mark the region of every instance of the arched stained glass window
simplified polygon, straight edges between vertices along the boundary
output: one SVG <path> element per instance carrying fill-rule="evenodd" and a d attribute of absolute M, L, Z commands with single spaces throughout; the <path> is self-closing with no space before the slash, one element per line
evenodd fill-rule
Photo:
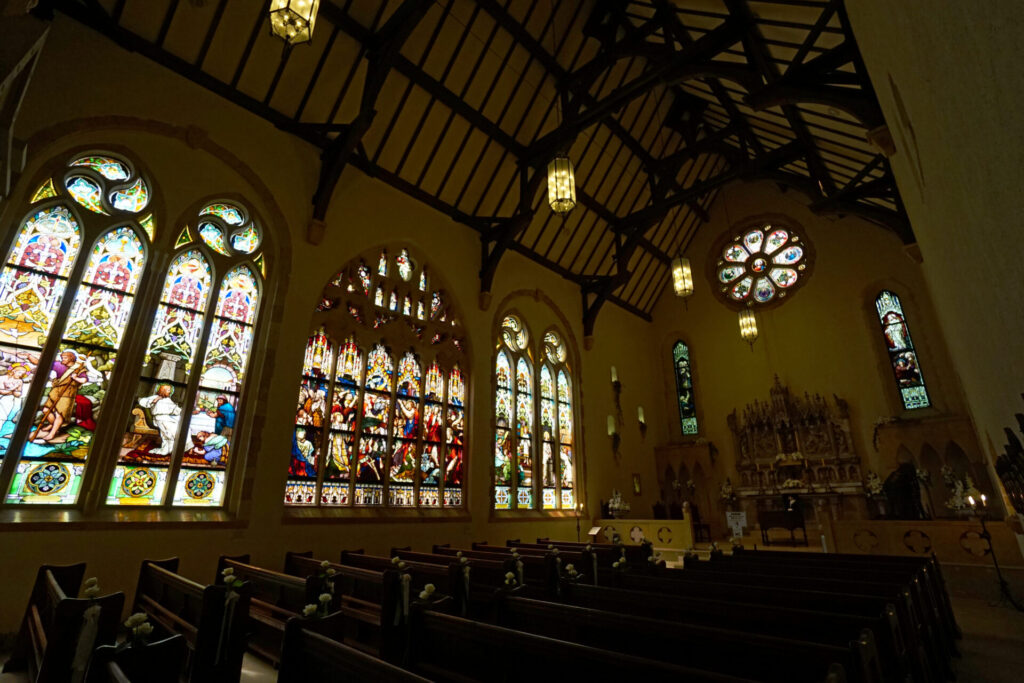
<path fill-rule="evenodd" d="M 95 156 L 72 159 L 65 168 L 63 184 L 48 178 L 32 196 L 33 213 L 22 223 L 0 279 L 0 351 L 5 367 L 0 382 L 0 455 L 6 453 L 14 440 L 20 456 L 10 481 L 5 502 L 13 504 L 73 504 L 77 503 L 96 432 L 115 373 L 115 362 L 124 340 L 147 258 L 146 240 L 154 227 L 151 216 L 136 216 L 149 202 L 148 186 L 129 163 L 112 157 Z M 71 278 L 79 281 L 70 308 L 63 319 L 60 310 L 63 293 Z M 75 269 L 77 252 L 85 238 L 93 244 L 83 270 Z M 19 420 L 30 393 L 39 405 L 31 419 Z M 74 202 L 90 212 L 79 216 L 71 207 Z M 47 364 L 48 372 L 35 376 L 38 363 Z M 50 340 L 50 330 L 59 326 L 62 333 Z M 120 198 L 128 193 L 137 200 L 129 202 Z"/>
<path fill-rule="evenodd" d="M 499 336 L 495 366 L 494 503 L 495 510 L 528 510 L 540 507 L 545 510 L 572 509 L 575 504 L 574 487 L 575 475 L 572 391 L 565 344 L 559 334 L 551 330 L 543 335 L 536 379 L 529 332 L 519 316 L 509 315 L 504 318 Z M 539 400 L 535 400 L 535 380 L 539 389 Z M 540 461 L 536 461 L 535 453 L 540 453 Z"/>
<path fill-rule="evenodd" d="M 173 502 L 221 506 L 235 417 L 258 309 L 261 278 L 266 265 L 263 254 L 251 255 L 260 244 L 260 231 L 244 207 L 227 204 L 209 205 L 199 213 L 204 234 L 182 227 L 163 281 L 145 281 L 143 275 L 157 230 L 151 185 L 134 164 L 119 156 L 93 153 L 74 157 L 31 193 L 32 210 L 18 228 L 0 279 L 0 454 L 18 453 L 18 462 L 8 461 L 1 476 L 8 504 L 76 504 L 85 485 L 104 488 L 107 504 L 164 505 L 169 481 L 175 481 Z M 121 394 L 139 370 L 127 367 L 129 343 L 143 328 L 148 332 L 136 397 L 128 415 L 107 417 L 109 396 Z M 99 472 L 84 476 L 97 457 L 92 446 L 107 433 L 124 429 L 112 479 Z M 147 289 L 159 296 L 155 312 L 133 312 L 136 297 Z M 215 250 L 208 224 L 228 242 L 224 251 Z M 61 306 L 64 289 L 75 283 L 71 305 Z M 179 430 L 186 406 L 193 406 L 187 431 Z M 76 258 L 82 244 L 91 245 L 85 260 Z M 30 401 L 38 408 L 29 418 L 22 409 Z M 199 373 L 191 372 L 198 358 L 204 359 Z M 193 244 L 193 234 L 200 235 L 204 244 Z M 48 372 L 35 373 L 41 362 Z"/>
<path fill-rule="evenodd" d="M 683 341 L 677 341 L 673 347 L 672 354 L 681 432 L 685 436 L 697 435 L 698 431 L 698 426 L 695 406 L 693 381 L 689 350 L 688 346 Z"/>
<path fill-rule="evenodd" d="M 198 211 L 198 243 L 189 227 L 182 228 L 175 245 L 178 250 L 164 275 L 159 302 L 152 321 L 137 390 L 127 418 L 116 465 L 107 490 L 107 505 L 217 507 L 223 505 L 227 484 L 227 472 L 234 455 L 232 447 L 244 381 L 258 315 L 263 270 L 249 252 L 227 239 L 237 227 L 254 232 L 255 245 L 261 241 L 259 229 L 242 205 L 217 201 Z M 217 265 L 225 275 L 217 280 Z"/>
<path fill-rule="evenodd" d="M 875 306 L 882 329 L 889 359 L 904 408 L 910 410 L 927 407 L 931 404 L 909 328 L 899 297 L 891 291 L 884 290 L 876 297 Z"/>
<path fill-rule="evenodd" d="M 440 290 L 425 293 L 426 280 L 419 261 L 403 248 L 392 258 L 385 250 L 361 257 L 338 272 L 326 287 L 314 317 L 320 326 L 309 338 L 300 388 L 289 474 L 284 500 L 286 505 L 419 507 L 424 508 L 461 507 L 464 459 L 464 379 L 458 363 L 463 354 L 463 332 Z M 314 425 L 322 411 L 312 409 L 325 396 L 331 396 L 330 417 L 326 426 Z M 437 315 L 426 321 L 423 313 L 426 295 L 439 302 Z M 412 300 L 417 300 L 419 315 L 413 315 Z M 337 342 L 327 330 L 344 335 Z M 366 264 L 378 260 L 373 271 Z M 309 359 L 322 359 L 320 367 Z"/>

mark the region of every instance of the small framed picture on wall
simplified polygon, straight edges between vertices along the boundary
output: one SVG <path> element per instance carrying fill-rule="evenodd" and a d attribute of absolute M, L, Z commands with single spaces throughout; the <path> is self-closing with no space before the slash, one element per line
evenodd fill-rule
<path fill-rule="evenodd" d="M 641 495 L 641 482 L 639 473 L 633 473 L 632 478 L 634 495 L 638 496 Z"/>

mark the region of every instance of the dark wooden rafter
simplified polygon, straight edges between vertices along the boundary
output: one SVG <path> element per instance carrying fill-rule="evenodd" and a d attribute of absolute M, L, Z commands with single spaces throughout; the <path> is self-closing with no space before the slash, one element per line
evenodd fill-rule
<path fill-rule="evenodd" d="M 221 57 L 211 45 L 225 38 L 228 0 L 211 0 L 198 38 L 198 56 L 182 51 L 177 14 L 197 11 L 191 2 L 166 1 L 146 38 L 121 25 L 134 21 L 146 0 L 41 0 L 41 6 L 58 9 L 315 146 L 321 153 L 321 173 L 313 203 L 313 220 L 322 222 L 344 167 L 350 164 L 475 230 L 481 238 L 481 291 L 489 291 L 503 256 L 513 250 L 577 284 L 583 293 L 585 331 L 590 332 L 604 303 L 613 303 L 647 319 L 668 274 L 670 260 L 692 241 L 719 187 L 738 179 L 767 178 L 808 194 L 812 211 L 832 215 L 854 214 L 890 228 L 906 240 L 913 240 L 888 163 L 850 129 L 882 121 L 841 0 L 802 5 L 821 8 L 812 24 L 772 15 L 776 3 L 724 0 L 725 13 L 685 0 L 601 0 L 572 8 L 545 0 L 478 0 L 473 4 L 393 2 L 368 11 L 351 0 L 321 2 L 314 59 L 282 59 L 254 94 L 250 64 L 265 63 L 267 51 L 280 49 L 265 37 L 267 0 L 251 25 L 232 26 L 231 38 L 241 53 L 222 78 L 203 68 Z M 547 211 L 540 196 L 551 153 L 572 147 L 579 136 L 587 141 L 574 148 L 578 209 L 564 219 Z M 278 86 L 298 72 L 308 77 L 295 95 Z M 417 23 L 428 24 L 411 48 L 401 49 Z M 358 113 L 345 122 L 336 118 L 343 104 Z M 560 124 L 550 127 L 557 101 L 562 103 Z M 792 32 L 803 30 L 806 37 L 793 43 Z M 395 85 L 395 97 L 379 99 Z M 562 49 L 573 44 L 574 57 Z"/>
<path fill-rule="evenodd" d="M 323 224 L 333 192 L 345 167 L 376 115 L 375 105 L 388 74 L 399 57 L 402 45 L 430 6 L 420 0 L 404 0 L 382 27 L 365 40 L 367 67 L 359 109 L 353 120 L 342 129 L 321 154 L 321 170 L 316 190 L 312 199 L 313 207 L 311 233 L 315 235 L 323 230 Z M 325 8 L 334 6 L 325 3 Z"/>

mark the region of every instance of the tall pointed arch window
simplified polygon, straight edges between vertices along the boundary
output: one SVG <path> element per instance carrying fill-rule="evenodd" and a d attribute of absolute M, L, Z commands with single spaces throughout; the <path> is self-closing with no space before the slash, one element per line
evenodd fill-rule
<path fill-rule="evenodd" d="M 694 395 L 694 388 L 689 348 L 682 340 L 675 342 L 672 350 L 673 372 L 675 378 L 676 396 L 679 414 L 681 433 L 685 436 L 690 436 L 698 434 L 698 426 Z"/>
<path fill-rule="evenodd" d="M 876 310 L 882 330 L 887 352 L 904 408 L 910 410 L 928 407 L 931 403 L 905 314 L 899 297 L 891 291 L 883 290 L 875 299 Z"/>
<path fill-rule="evenodd" d="M 343 267 L 326 286 L 314 316 L 315 332 L 308 338 L 300 385 L 284 501 L 287 506 L 419 508 L 423 509 L 463 508 L 465 396 L 464 365 L 464 330 L 444 290 L 428 279 L 426 268 L 405 249 L 368 253 Z"/>
<path fill-rule="evenodd" d="M 571 373 L 564 342 L 557 332 L 549 331 L 542 338 L 536 364 L 528 329 L 517 315 L 511 314 L 503 319 L 496 349 L 495 368 L 494 510 L 572 509 L 575 505 L 575 459 Z"/>
<path fill-rule="evenodd" d="M 148 183 L 129 161 L 115 156 L 91 155 L 70 159 L 61 175 L 46 180 L 31 197 L 32 210 L 17 232 L 0 279 L 0 353 L 3 365 L 0 380 L 0 455 L 19 454 L 15 469 L 4 472 L 11 477 L 5 500 L 8 504 L 75 504 L 78 500 L 106 399 L 116 375 L 117 358 L 126 334 L 148 255 L 148 243 L 156 227 L 151 213 L 143 213 L 151 199 Z M 77 281 L 70 307 L 60 305 L 70 281 Z M 76 259 L 81 245 L 91 245 L 84 263 Z M 23 411 L 29 400 L 36 402 L 34 414 Z"/>
<path fill-rule="evenodd" d="M 224 504 L 229 464 L 234 460 L 233 444 L 238 412 L 258 314 L 265 263 L 262 253 L 254 255 L 261 241 L 260 227 L 242 204 L 222 201 L 204 205 L 189 224 L 182 227 L 175 241 L 176 251 L 164 275 L 156 313 L 147 322 L 151 325 L 135 396 L 125 423 L 116 465 L 107 488 L 106 503 L 110 505 L 216 507 Z"/>

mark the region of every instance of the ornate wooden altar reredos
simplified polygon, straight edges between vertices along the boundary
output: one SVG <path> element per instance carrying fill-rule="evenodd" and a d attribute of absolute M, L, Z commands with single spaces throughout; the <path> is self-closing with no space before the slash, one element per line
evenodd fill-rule
<path fill-rule="evenodd" d="M 805 503 L 817 498 L 818 508 L 829 498 L 834 518 L 839 517 L 838 500 L 841 495 L 863 497 L 862 464 L 856 452 L 850 430 L 849 407 L 844 400 L 836 396 L 830 402 L 819 394 L 793 397 L 776 376 L 768 402 L 757 400 L 745 406 L 738 416 L 736 410 L 728 416 L 728 425 L 735 439 L 739 480 L 734 488 L 740 498 L 757 499 L 757 510 L 777 509 L 785 495 L 797 496 Z"/>

